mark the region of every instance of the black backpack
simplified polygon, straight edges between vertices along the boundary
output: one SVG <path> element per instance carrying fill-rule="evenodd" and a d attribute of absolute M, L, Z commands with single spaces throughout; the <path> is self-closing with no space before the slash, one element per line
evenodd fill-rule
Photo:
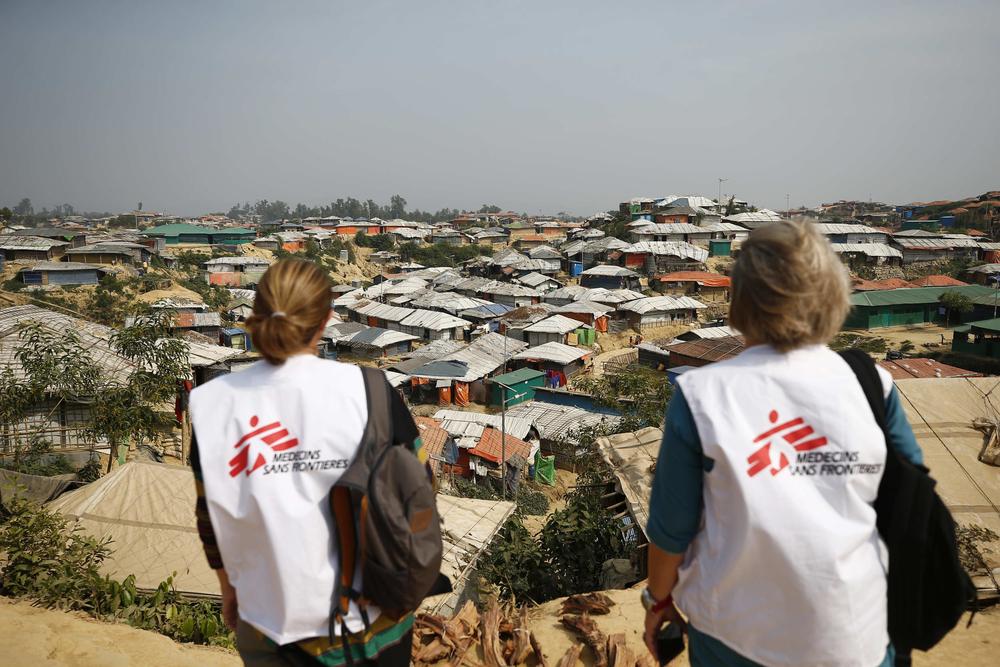
<path fill-rule="evenodd" d="M 928 650 L 939 642 L 958 622 L 965 611 L 976 604 L 976 589 L 959 560 L 954 521 L 949 511 L 934 489 L 936 482 L 929 476 L 927 468 L 913 464 L 898 454 L 891 446 L 887 446 L 886 462 L 874 505 L 877 515 L 877 528 L 889 551 L 888 588 L 888 633 L 897 652 L 908 653 L 911 649 Z M 858 378 L 876 421 L 889 441 L 882 384 L 873 360 L 863 350 L 851 349 L 840 353 Z"/>

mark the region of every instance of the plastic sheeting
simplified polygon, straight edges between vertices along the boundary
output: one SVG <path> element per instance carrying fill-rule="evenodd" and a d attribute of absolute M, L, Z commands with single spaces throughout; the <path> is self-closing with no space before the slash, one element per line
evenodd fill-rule
<path fill-rule="evenodd" d="M 650 427 L 631 433 L 622 433 L 596 439 L 596 445 L 602 457 L 614 472 L 631 513 L 641 530 L 645 531 L 649 513 L 649 501 L 653 477 L 652 466 L 656 462 L 662 438 L 662 430 Z"/>
<path fill-rule="evenodd" d="M 536 481 L 551 486 L 555 486 L 556 481 L 555 476 L 555 455 L 542 456 L 540 452 L 536 454 L 534 468 Z"/>
<path fill-rule="evenodd" d="M 454 383 L 454 403 L 459 406 L 468 406 L 470 402 L 469 393 L 469 383 L 457 382 Z"/>

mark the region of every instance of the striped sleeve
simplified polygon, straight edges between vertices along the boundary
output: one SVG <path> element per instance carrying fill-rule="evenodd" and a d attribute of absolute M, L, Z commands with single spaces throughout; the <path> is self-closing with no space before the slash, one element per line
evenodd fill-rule
<path fill-rule="evenodd" d="M 209 515 L 205 493 L 197 441 L 192 431 L 190 462 L 194 473 L 197 497 L 195 508 L 197 530 L 206 556 L 211 568 L 216 570 L 225 568 L 223 563 Z"/>

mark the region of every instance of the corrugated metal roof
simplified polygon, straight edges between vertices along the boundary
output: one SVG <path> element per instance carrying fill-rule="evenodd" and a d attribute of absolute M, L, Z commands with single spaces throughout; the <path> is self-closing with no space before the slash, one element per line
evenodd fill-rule
<path fill-rule="evenodd" d="M 464 424 L 478 424 L 480 428 L 477 438 L 481 435 L 483 427 L 501 428 L 502 419 L 500 415 L 487 414 L 448 409 L 444 409 L 435 413 L 434 418 L 442 421 L 442 427 L 453 435 L 464 434 L 465 430 Z M 529 420 L 510 414 L 514 407 L 507 410 L 506 423 L 506 431 L 516 437 L 525 439 L 530 431 L 532 424 Z"/>
<path fill-rule="evenodd" d="M 556 342 L 549 342 L 542 345 L 529 348 L 518 353 L 513 356 L 514 359 L 531 360 L 542 360 L 562 364 L 569 364 L 590 354 L 590 350 L 570 346 Z"/>
<path fill-rule="evenodd" d="M 0 250 L 47 250 L 56 247 L 69 246 L 68 242 L 41 237 L 5 235 L 0 237 Z"/>
<path fill-rule="evenodd" d="M 620 309 L 641 314 L 658 311 L 665 311 L 695 309 L 700 309 L 708 307 L 699 301 L 690 297 L 684 296 L 668 296 L 647 297 L 630 302 L 621 306 Z"/>
<path fill-rule="evenodd" d="M 603 423 L 617 423 L 617 417 L 570 406 L 564 406 L 534 401 L 527 401 L 509 408 L 507 412 L 508 424 L 512 418 L 524 419 L 537 431 L 542 439 L 556 441 L 564 441 L 573 444 L 578 444 L 577 434 L 579 429 Z"/>
<path fill-rule="evenodd" d="M 538 291 L 522 285 L 511 283 L 504 283 L 497 281 L 492 281 L 479 287 L 478 292 L 484 294 L 488 294 L 508 296 L 512 296 L 537 297 L 542 295 Z"/>
<path fill-rule="evenodd" d="M 427 280 L 415 277 L 408 277 L 401 279 L 386 280 L 376 285 L 373 285 L 365 289 L 364 294 L 369 298 L 375 299 L 390 295 L 395 295 L 412 294 L 416 292 L 420 292 L 428 288 L 429 284 Z"/>
<path fill-rule="evenodd" d="M 557 307 L 553 312 L 560 313 L 582 313 L 599 316 L 603 315 L 615 309 L 614 308 L 599 302 L 587 300 L 578 300 Z"/>
<path fill-rule="evenodd" d="M 781 221 L 781 217 L 776 213 L 769 211 L 759 211 L 755 212 L 749 212 L 726 216 L 723 220 L 739 224 L 746 222 L 753 223 L 768 223 Z"/>
<path fill-rule="evenodd" d="M 86 263 L 74 262 L 63 262 L 53 261 L 51 262 L 41 262 L 37 263 L 25 270 L 36 271 L 75 271 L 94 270 L 102 272 L 108 271 L 103 267 Z"/>
<path fill-rule="evenodd" d="M 509 360 L 517 352 L 527 347 L 525 342 L 515 340 L 497 333 L 492 332 L 482 336 L 472 343 L 456 351 L 437 357 L 436 361 L 451 361 L 463 364 L 466 370 L 460 374 L 441 375 L 436 367 L 420 368 L 411 371 L 411 375 L 419 377 L 451 377 L 462 382 L 473 382 L 495 371 L 504 364 L 505 358 Z"/>
<path fill-rule="evenodd" d="M 527 368 L 523 368 L 501 375 L 496 376 L 490 381 L 504 384 L 508 386 L 544 376 L 543 372 L 533 369 Z"/>
<path fill-rule="evenodd" d="M 696 340 L 670 344 L 661 348 L 669 352 L 711 362 L 724 360 L 736 356 L 746 348 L 743 337 L 738 336 Z"/>
<path fill-rule="evenodd" d="M 970 237 L 966 238 L 906 238 L 896 236 L 891 241 L 905 249 L 911 249 L 915 250 L 924 249 L 979 248 L 979 242 Z"/>
<path fill-rule="evenodd" d="M 402 342 L 417 340 L 417 337 L 398 331 L 374 327 L 365 327 L 364 329 L 340 341 L 352 347 L 367 347 L 382 348 Z"/>
<path fill-rule="evenodd" d="M 467 327 L 473 324 L 468 321 L 450 314 L 436 311 L 417 309 L 400 322 L 401 326 L 408 327 L 424 328 L 437 331 L 461 327 Z"/>
<path fill-rule="evenodd" d="M 609 265 L 598 265 L 582 271 L 582 275 L 586 275 L 618 277 L 638 277 L 637 273 L 624 267 Z M 707 250 L 706 255 L 707 258 Z"/>
<path fill-rule="evenodd" d="M 630 245 L 622 249 L 623 252 L 631 254 L 651 254 L 655 256 L 673 256 L 703 262 L 708 259 L 708 250 L 680 241 L 642 241 Z"/>
<path fill-rule="evenodd" d="M 877 290 L 855 293 L 851 295 L 851 302 L 853 306 L 861 306 L 872 307 L 896 305 L 917 305 L 937 303 L 942 293 L 952 291 L 965 295 L 973 299 L 987 295 L 992 298 L 994 290 L 986 286 L 974 285 L 961 286 L 907 288 L 888 290 Z"/>
<path fill-rule="evenodd" d="M 827 235 L 858 234 L 886 236 L 886 233 L 865 225 L 841 223 L 811 223 L 820 234 Z"/>
<path fill-rule="evenodd" d="M 578 285 L 568 285 L 549 292 L 542 296 L 543 301 L 548 302 L 564 300 L 581 300 L 587 297 L 593 290 L 589 288 Z"/>
<path fill-rule="evenodd" d="M 559 284 L 554 278 L 536 272 L 532 272 L 521 276 L 515 279 L 518 282 L 531 288 L 536 288 L 540 285 L 551 282 Z"/>
<path fill-rule="evenodd" d="M 389 305 L 372 301 L 368 302 L 359 301 L 354 305 L 349 305 L 348 308 L 367 317 L 372 317 L 391 322 L 400 322 L 414 313 L 414 309 Z"/>
<path fill-rule="evenodd" d="M 540 245 L 528 250 L 527 254 L 532 259 L 561 259 L 563 256 L 560 251 L 548 245 Z"/>
<path fill-rule="evenodd" d="M 694 224 L 686 223 L 649 223 L 644 225 L 634 227 L 631 232 L 638 236 L 668 236 L 670 235 L 683 236 L 694 234 L 708 234 L 712 233 L 708 229 Z"/>
<path fill-rule="evenodd" d="M 617 306 L 619 304 L 643 298 L 645 296 L 640 292 L 623 288 L 619 289 L 593 288 L 584 294 L 580 294 L 576 297 L 575 301 L 586 301 Z"/>
<path fill-rule="evenodd" d="M 695 338 L 700 339 L 709 339 L 722 338 L 740 335 L 738 331 L 729 326 L 719 326 L 717 327 L 709 327 L 691 330 L 682 334 L 683 337 L 689 339 Z"/>
<path fill-rule="evenodd" d="M 539 321 L 525 328 L 524 331 L 535 333 L 546 333 L 565 334 L 575 330 L 584 326 L 581 322 L 557 314 Z"/>
<path fill-rule="evenodd" d="M 448 291 L 440 292 L 429 291 L 411 298 L 410 305 L 416 308 L 440 309 L 454 314 L 461 310 L 472 309 L 480 306 L 492 304 L 489 301 L 473 297 L 469 297 L 453 292 Z"/>
<path fill-rule="evenodd" d="M 20 329 L 31 321 L 54 333 L 61 334 L 72 331 L 78 336 L 83 347 L 108 378 L 124 381 L 132 371 L 136 368 L 132 362 L 114 352 L 108 342 L 113 332 L 111 328 L 31 305 L 23 305 L 0 309 L 0 368 L 10 368 L 17 377 L 24 377 L 21 365 L 15 354 L 22 344 L 19 335 Z"/>
<path fill-rule="evenodd" d="M 513 269 L 519 271 L 538 271 L 551 270 L 554 260 L 537 258 L 525 260 L 509 265 Z"/>
<path fill-rule="evenodd" d="M 902 252 L 883 243 L 832 243 L 831 245 L 834 251 L 838 253 L 862 253 L 870 257 L 902 257 Z"/>
<path fill-rule="evenodd" d="M 236 256 L 234 257 L 221 257 L 208 260 L 204 264 L 208 266 L 225 265 L 239 266 L 256 265 L 266 266 L 271 265 L 269 261 L 263 258 L 243 256 Z"/>

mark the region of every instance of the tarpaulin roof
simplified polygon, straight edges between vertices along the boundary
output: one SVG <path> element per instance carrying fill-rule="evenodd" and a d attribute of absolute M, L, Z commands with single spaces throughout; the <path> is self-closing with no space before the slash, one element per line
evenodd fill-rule
<path fill-rule="evenodd" d="M 190 468 L 138 461 L 132 461 L 100 479 L 61 497 L 49 504 L 49 508 L 73 519 L 91 536 L 113 539 L 111 555 L 102 565 L 102 572 L 120 579 L 132 574 L 136 576 L 136 587 L 153 590 L 175 572 L 174 584 L 179 593 L 200 595 L 219 595 L 218 579 L 206 560 L 196 527 L 194 510 L 196 498 L 194 478 Z"/>
<path fill-rule="evenodd" d="M 693 271 L 680 271 L 656 275 L 653 280 L 664 282 L 694 282 L 704 286 L 715 287 L 731 287 L 731 277 L 709 272 Z"/>

